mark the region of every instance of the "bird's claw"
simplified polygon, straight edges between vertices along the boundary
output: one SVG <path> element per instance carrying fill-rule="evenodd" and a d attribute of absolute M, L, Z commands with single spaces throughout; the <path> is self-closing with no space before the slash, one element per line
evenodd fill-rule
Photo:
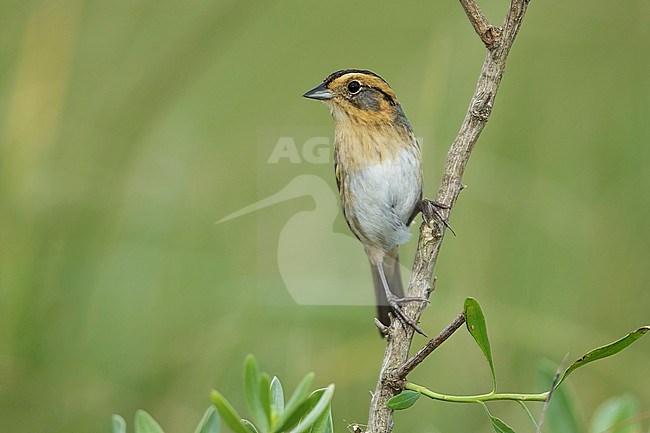
<path fill-rule="evenodd" d="M 427 199 L 422 199 L 422 216 L 424 221 L 428 224 L 435 219 L 443 224 L 447 228 L 449 229 L 454 236 L 456 236 L 456 234 L 450 225 L 447 219 L 442 216 L 438 209 L 450 209 L 451 207 L 442 203 L 441 203 Z"/>
<path fill-rule="evenodd" d="M 402 303 L 416 301 L 421 301 L 430 302 L 427 300 L 422 298 L 412 297 L 397 298 L 397 297 L 393 295 L 388 297 L 388 302 L 391 307 L 393 312 L 395 316 L 406 330 L 406 324 L 420 334 L 428 338 L 428 335 L 417 325 L 415 321 L 406 315 L 402 309 L 399 304 Z"/>

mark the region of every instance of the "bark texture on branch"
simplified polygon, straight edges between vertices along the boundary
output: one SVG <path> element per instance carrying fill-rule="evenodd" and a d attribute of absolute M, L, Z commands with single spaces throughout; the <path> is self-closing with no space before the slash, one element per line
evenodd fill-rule
<path fill-rule="evenodd" d="M 491 25 L 474 0 L 459 0 L 468 17 L 474 29 L 488 49 L 492 49 L 497 42 L 500 36 L 500 29 Z"/>
<path fill-rule="evenodd" d="M 511 0 L 507 15 L 500 29 L 491 26 L 474 0 L 460 0 L 472 25 L 487 47 L 487 51 L 477 84 L 466 115 L 458 134 L 448 152 L 436 201 L 446 207 L 437 210 L 444 219 L 448 219 L 459 195 L 463 187 L 462 178 L 472 150 L 489 118 L 498 88 L 502 78 L 508 54 L 516 37 L 525 14 L 529 0 Z M 371 401 L 368 423 L 366 433 L 390 433 L 393 427 L 392 412 L 386 404 L 389 399 L 401 392 L 405 378 L 398 373 L 408 358 L 414 331 L 410 328 L 406 329 L 397 321 L 393 321 L 387 332 L 386 340 L 387 344 L 378 382 Z M 434 219 L 420 226 L 419 239 L 407 295 L 417 297 L 428 297 L 432 289 L 431 283 L 436 262 L 445 232 L 445 226 Z M 404 307 L 405 312 L 418 321 L 426 304 L 413 302 Z"/>

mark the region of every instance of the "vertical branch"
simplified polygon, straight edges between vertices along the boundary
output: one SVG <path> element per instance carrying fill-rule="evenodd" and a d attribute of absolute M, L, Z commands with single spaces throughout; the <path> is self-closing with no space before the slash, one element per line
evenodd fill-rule
<path fill-rule="evenodd" d="M 475 90 L 459 132 L 448 152 L 436 201 L 444 205 L 439 211 L 443 218 L 448 219 L 463 187 L 462 178 L 471 153 L 490 116 L 493 105 L 505 68 L 507 57 L 517 35 L 526 11 L 529 0 L 512 0 L 501 29 L 491 26 L 474 0 L 460 0 L 472 25 L 487 47 L 486 55 Z M 396 372 L 407 360 L 414 331 L 409 327 L 402 327 L 399 321 L 393 321 L 387 332 L 387 345 L 378 382 L 371 401 L 367 433 L 389 433 L 393 429 L 392 412 L 387 406 L 387 401 L 402 390 L 403 377 L 399 377 Z M 438 256 L 445 232 L 444 225 L 436 223 L 435 219 L 420 225 L 419 239 L 407 296 L 428 297 L 431 291 L 431 282 Z M 426 304 L 413 302 L 403 308 L 414 320 L 418 321 Z"/>

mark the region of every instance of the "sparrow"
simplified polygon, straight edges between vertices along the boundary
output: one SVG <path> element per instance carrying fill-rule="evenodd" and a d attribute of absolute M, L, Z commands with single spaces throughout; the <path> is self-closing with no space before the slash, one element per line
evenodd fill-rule
<path fill-rule="evenodd" d="M 421 209 L 423 184 L 421 151 L 410 124 L 394 92 L 385 80 L 369 70 L 347 69 L 335 72 L 326 77 L 321 84 L 305 93 L 304 97 L 321 101 L 329 108 L 334 120 L 334 169 L 343 214 L 351 231 L 363 245 L 371 266 L 377 305 L 377 319 L 385 326 L 390 325 L 390 312 L 404 325 L 408 325 L 421 334 L 426 335 L 411 318 L 404 313 L 400 305 L 411 301 L 429 302 L 423 298 L 405 297 L 400 272 L 398 246 L 408 241 L 411 235 L 407 229 Z"/>

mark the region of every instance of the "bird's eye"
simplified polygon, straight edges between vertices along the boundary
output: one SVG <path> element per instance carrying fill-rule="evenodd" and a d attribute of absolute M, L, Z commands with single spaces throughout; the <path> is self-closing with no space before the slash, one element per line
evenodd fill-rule
<path fill-rule="evenodd" d="M 351 81 L 347 86 L 348 90 L 353 94 L 357 93 L 361 88 L 361 84 L 357 81 Z"/>

